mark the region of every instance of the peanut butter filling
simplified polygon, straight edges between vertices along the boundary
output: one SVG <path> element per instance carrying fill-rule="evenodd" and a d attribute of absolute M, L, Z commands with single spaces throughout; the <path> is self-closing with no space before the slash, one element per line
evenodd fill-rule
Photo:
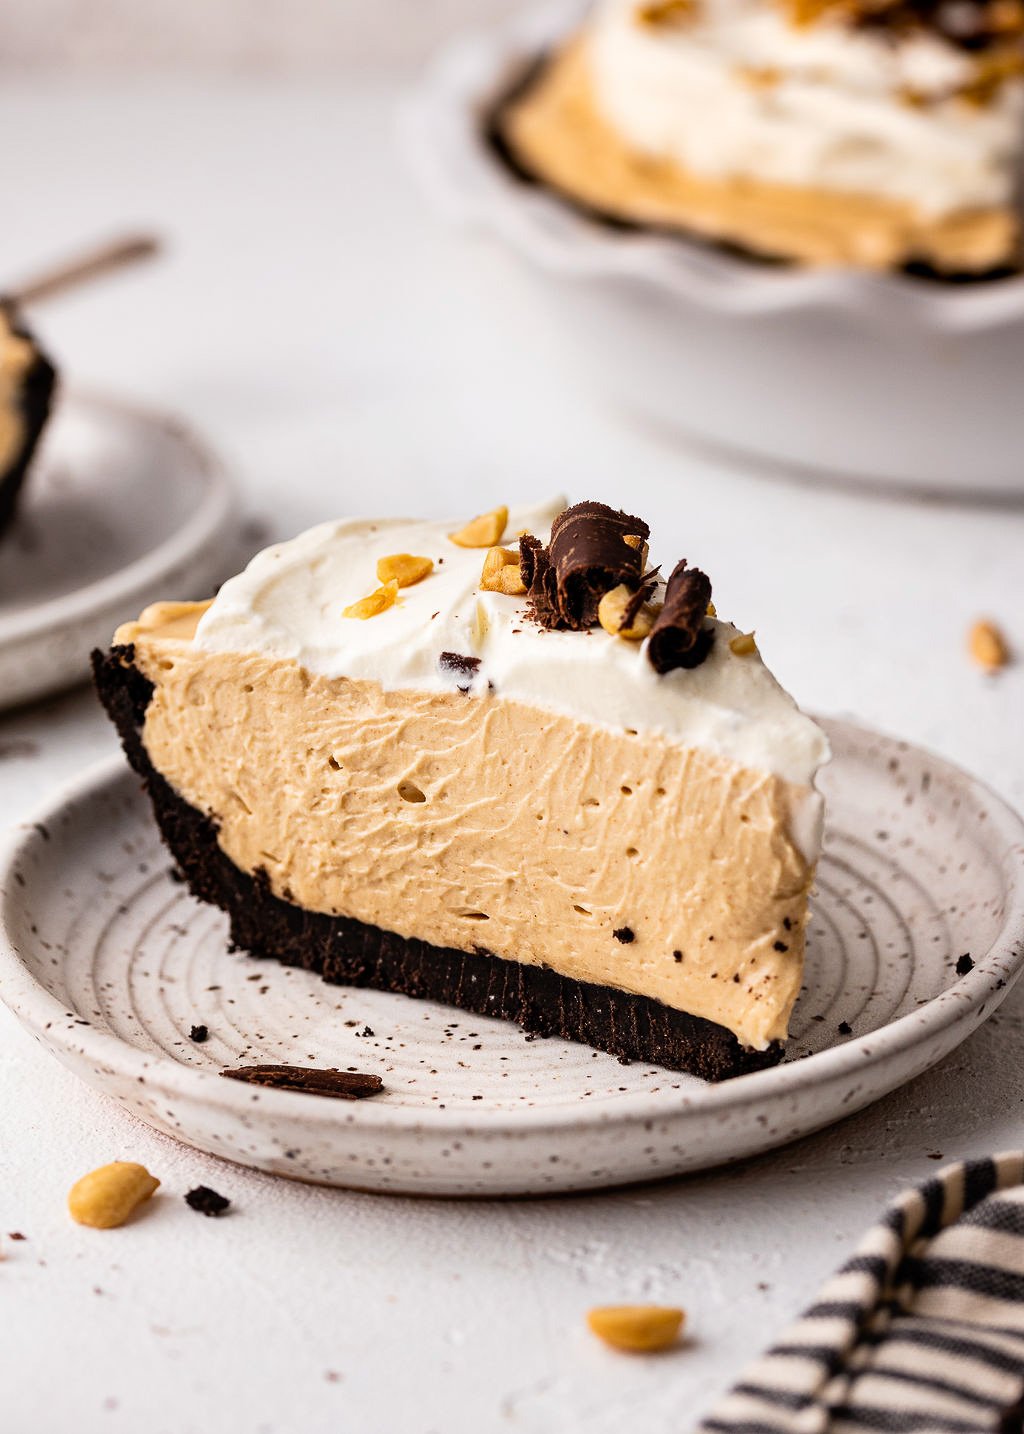
<path fill-rule="evenodd" d="M 759 253 L 815 264 L 841 264 L 884 269 L 919 259 L 948 271 L 984 271 L 1013 259 L 1019 231 L 1015 215 L 1003 208 L 972 210 L 933 218 L 920 214 L 909 204 L 883 197 L 762 182 L 753 177 L 711 178 L 691 173 L 673 160 L 636 152 L 614 130 L 595 105 L 585 43 L 577 40 L 554 58 L 537 81 L 502 115 L 502 129 L 517 160 L 534 176 L 570 198 L 602 213 L 643 224 L 683 229 L 714 239 L 735 243 Z"/>
<path fill-rule="evenodd" d="M 116 642 L 134 644 L 136 664 L 155 686 L 142 737 L 153 764 L 185 800 L 215 819 L 223 852 L 244 872 L 265 871 L 275 895 L 311 910 L 345 916 L 434 944 L 546 966 L 571 978 L 634 992 L 719 1023 L 754 1049 L 784 1037 L 801 981 L 807 896 L 813 872 L 790 835 L 794 808 L 809 792 L 703 751 L 673 745 L 652 735 L 607 730 L 497 695 L 384 690 L 375 682 L 313 676 L 295 662 L 253 653 L 200 651 L 190 640 L 204 605 L 161 603 L 118 631 Z"/>

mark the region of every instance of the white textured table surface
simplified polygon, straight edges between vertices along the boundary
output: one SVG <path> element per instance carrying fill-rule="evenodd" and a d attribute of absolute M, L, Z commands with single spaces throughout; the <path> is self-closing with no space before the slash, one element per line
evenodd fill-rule
<path fill-rule="evenodd" d="M 1024 513 L 906 503 L 769 483 L 672 449 L 599 409 L 556 365 L 530 315 L 506 300 L 477 248 L 436 228 L 393 155 L 391 86 L 361 79 L 312 90 L 7 81 L 0 99 L 2 193 L 7 197 L 0 274 L 14 277 L 81 238 L 132 222 L 158 224 L 173 244 L 163 264 L 54 305 L 37 319 L 69 375 L 177 410 L 206 430 L 241 476 L 249 509 L 278 537 L 326 516 L 389 509 L 456 514 L 561 490 L 627 504 L 647 516 L 666 551 L 683 553 L 712 572 L 719 610 L 758 630 L 768 661 L 806 706 L 868 720 L 959 760 L 1024 807 L 1024 665 L 986 680 L 964 658 L 964 628 L 981 612 L 999 617 L 1024 652 Z M 936 1073 L 834 1130 L 741 1168 L 677 1183 L 586 1198 L 488 1205 L 405 1201 L 292 1186 L 175 1148 L 72 1079 L 0 1013 L 0 1232 L 22 1231 L 0 1268 L 0 1358 L 5 1434 L 110 1431 L 237 1434 L 480 1434 L 480 1430 L 680 1432 L 796 1311 L 893 1192 L 948 1159 L 1021 1142 L 1024 990 Z M 0 719 L 0 817 L 19 822 L 44 793 L 116 744 L 90 693 L 82 692 Z M 164 1182 L 164 1195 L 141 1222 L 109 1235 L 73 1227 L 63 1210 L 67 1186 L 87 1169 L 118 1156 L 143 1160 Z M 597 1346 L 582 1325 L 588 1305 L 641 1299 L 683 1303 L 690 1312 L 691 1340 L 671 1356 L 639 1362 Z M 231 1218 L 203 1221 L 179 1196 L 202 1180 L 233 1198 Z"/>

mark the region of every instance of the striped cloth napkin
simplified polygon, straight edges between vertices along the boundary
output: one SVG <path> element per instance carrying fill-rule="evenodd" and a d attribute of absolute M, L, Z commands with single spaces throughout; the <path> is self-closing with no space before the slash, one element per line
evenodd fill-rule
<path fill-rule="evenodd" d="M 924 1185 L 901 1195 L 781 1342 L 747 1369 L 742 1379 L 699 1428 L 705 1434 L 877 1434 L 877 1430 L 939 1434 L 1021 1434 L 1024 1393 L 1024 1153 L 1014 1152 L 948 1167 Z"/>

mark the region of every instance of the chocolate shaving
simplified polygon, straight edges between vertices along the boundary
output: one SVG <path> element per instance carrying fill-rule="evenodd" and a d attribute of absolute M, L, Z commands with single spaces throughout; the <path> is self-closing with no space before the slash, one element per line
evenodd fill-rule
<path fill-rule="evenodd" d="M 644 544 L 649 536 L 649 526 L 641 519 L 593 501 L 575 504 L 554 518 L 549 545 L 545 550 L 536 538 L 524 537 L 520 543 L 521 574 L 527 590 L 530 614 L 542 627 L 584 630 L 596 625 L 599 602 L 607 591 L 624 583 L 635 589 L 641 582 Z M 625 542 L 626 536 L 637 536 L 641 544 L 635 547 Z"/>
<path fill-rule="evenodd" d="M 662 675 L 677 668 L 694 668 L 704 661 L 710 651 L 714 636 L 713 629 L 705 629 L 704 623 L 711 596 L 711 582 L 700 569 L 688 569 L 685 560 L 680 560 L 668 579 L 663 608 L 655 622 L 648 643 L 648 657 L 657 672 Z"/>
<path fill-rule="evenodd" d="M 553 630 L 562 626 L 558 606 L 555 574 L 550 562 L 549 552 L 535 536 L 525 535 L 520 538 L 520 573 L 527 591 L 528 615 L 543 628 Z"/>
<path fill-rule="evenodd" d="M 440 654 L 439 667 L 443 674 L 455 677 L 457 689 L 463 693 L 468 693 L 481 662 L 481 658 L 445 651 Z"/>
<path fill-rule="evenodd" d="M 271 1088 L 299 1091 L 333 1098 L 361 1099 L 378 1094 L 384 1089 L 380 1076 L 334 1069 L 320 1069 L 274 1064 L 262 1064 L 222 1070 L 219 1074 L 225 1078 Z"/>
<path fill-rule="evenodd" d="M 620 629 L 628 629 L 632 627 L 635 620 L 642 607 L 652 599 L 657 583 L 659 569 L 655 568 L 646 574 L 641 581 L 641 585 L 632 596 L 623 613 Z"/>

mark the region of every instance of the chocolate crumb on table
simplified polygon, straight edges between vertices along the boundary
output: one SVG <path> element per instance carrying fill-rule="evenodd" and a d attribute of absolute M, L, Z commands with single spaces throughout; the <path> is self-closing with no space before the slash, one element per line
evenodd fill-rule
<path fill-rule="evenodd" d="M 205 1043 L 209 1037 L 209 1032 L 206 1024 L 197 1024 L 191 1026 L 189 1037 L 191 1041 L 197 1044 Z"/>
<path fill-rule="evenodd" d="M 616 940 L 624 944 L 631 944 L 635 939 L 635 934 L 631 928 L 627 926 L 613 930 L 613 935 Z"/>
<path fill-rule="evenodd" d="M 231 1201 L 209 1187 L 201 1185 L 191 1190 L 183 1197 L 188 1206 L 196 1212 L 208 1217 L 218 1217 L 229 1208 Z"/>

